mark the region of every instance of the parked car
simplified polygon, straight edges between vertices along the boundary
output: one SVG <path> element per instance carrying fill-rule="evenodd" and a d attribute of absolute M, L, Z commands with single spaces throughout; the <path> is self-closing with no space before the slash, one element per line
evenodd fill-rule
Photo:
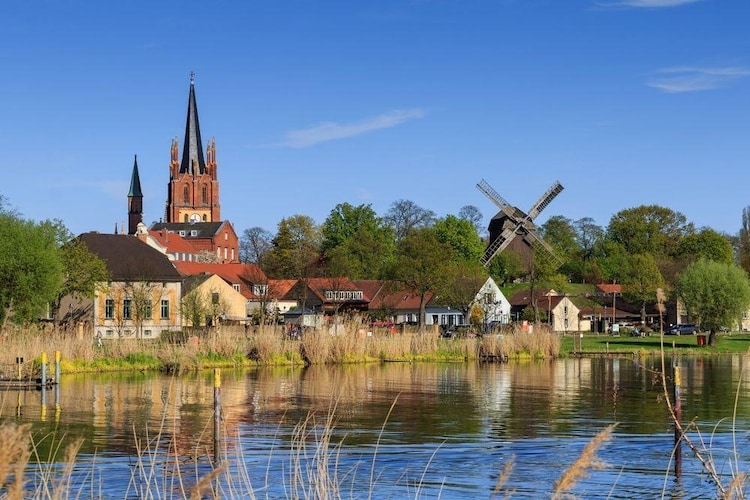
<path fill-rule="evenodd" d="M 665 333 L 669 335 L 697 334 L 700 330 L 697 325 L 693 324 L 677 324 L 669 327 Z"/>

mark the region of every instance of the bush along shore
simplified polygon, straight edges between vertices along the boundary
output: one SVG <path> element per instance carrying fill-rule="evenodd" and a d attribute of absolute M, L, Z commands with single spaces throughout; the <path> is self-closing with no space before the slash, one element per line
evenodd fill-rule
<path fill-rule="evenodd" d="M 176 373 L 209 368 L 237 368 L 264 365 L 293 365 L 372 362 L 459 361 L 505 361 L 513 359 L 553 359 L 560 356 L 561 336 L 541 327 L 530 333 L 508 328 L 502 334 L 494 333 L 480 337 L 468 336 L 443 337 L 437 331 L 395 333 L 363 330 L 355 324 L 334 330 L 310 329 L 292 339 L 283 328 L 270 326 L 248 329 L 227 327 L 195 334 L 189 333 L 162 339 L 107 339 L 100 342 L 88 336 L 29 328 L 17 328 L 3 333 L 0 354 L 0 369 L 4 376 L 17 373 L 16 362 L 19 358 L 32 365 L 24 369 L 37 369 L 43 352 L 52 360 L 57 352 L 61 358 L 61 373 L 114 371 L 123 370 L 159 370 Z"/>

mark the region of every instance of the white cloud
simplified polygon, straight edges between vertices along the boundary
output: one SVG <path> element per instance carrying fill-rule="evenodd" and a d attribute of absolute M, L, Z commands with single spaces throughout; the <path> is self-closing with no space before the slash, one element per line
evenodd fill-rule
<path fill-rule="evenodd" d="M 602 2 L 597 5 L 605 7 L 624 7 L 649 8 L 674 7 L 698 2 L 703 0 L 617 0 L 610 2 Z"/>
<path fill-rule="evenodd" d="M 307 129 L 295 130 L 288 132 L 281 146 L 293 148 L 303 148 L 324 142 L 358 136 L 372 131 L 395 127 L 408 121 L 425 117 L 425 112 L 420 109 L 411 109 L 409 110 L 394 110 L 369 119 L 358 122 L 350 123 L 323 122 Z"/>
<path fill-rule="evenodd" d="M 709 68 L 686 67 L 663 68 L 647 85 L 667 93 L 678 93 L 702 91 L 715 89 L 726 85 L 737 79 L 750 75 L 750 69 L 741 67 L 721 67 Z"/>

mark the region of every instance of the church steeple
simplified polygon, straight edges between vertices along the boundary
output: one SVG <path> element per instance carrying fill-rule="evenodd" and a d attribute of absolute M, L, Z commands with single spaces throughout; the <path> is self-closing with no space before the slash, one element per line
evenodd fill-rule
<path fill-rule="evenodd" d="M 176 138 L 171 141 L 169 171 L 170 175 L 165 214 L 166 221 L 170 223 L 203 222 L 217 222 L 221 220 L 219 197 L 219 187 L 215 140 L 210 139 L 204 152 L 200 132 L 195 92 L 194 73 L 191 72 L 185 139 L 180 161 L 179 145 Z"/>
<path fill-rule="evenodd" d="M 128 195 L 128 234 L 135 234 L 137 226 L 143 219 L 143 197 L 138 170 L 137 155 L 135 155 L 131 179 L 130 189 Z"/>
<path fill-rule="evenodd" d="M 183 145 L 183 153 L 179 173 L 188 173 L 192 175 L 201 175 L 206 172 L 206 167 L 203 153 L 194 85 L 194 72 L 190 73 L 190 86 L 188 106 L 186 123 L 185 138 Z"/>

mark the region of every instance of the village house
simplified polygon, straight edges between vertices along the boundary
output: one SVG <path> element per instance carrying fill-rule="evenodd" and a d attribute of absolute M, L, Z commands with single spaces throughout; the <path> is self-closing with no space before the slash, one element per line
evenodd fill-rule
<path fill-rule="evenodd" d="M 85 331 L 101 339 L 156 339 L 166 331 L 179 330 L 182 324 L 180 306 L 182 278 L 166 256 L 133 236 L 120 234 L 84 233 L 78 237 L 92 253 L 104 261 L 110 274 L 110 281 L 106 283 L 96 283 L 95 298 L 91 299 L 68 296 L 62 299 L 55 320 L 61 323 L 76 324 L 81 334 Z"/>

